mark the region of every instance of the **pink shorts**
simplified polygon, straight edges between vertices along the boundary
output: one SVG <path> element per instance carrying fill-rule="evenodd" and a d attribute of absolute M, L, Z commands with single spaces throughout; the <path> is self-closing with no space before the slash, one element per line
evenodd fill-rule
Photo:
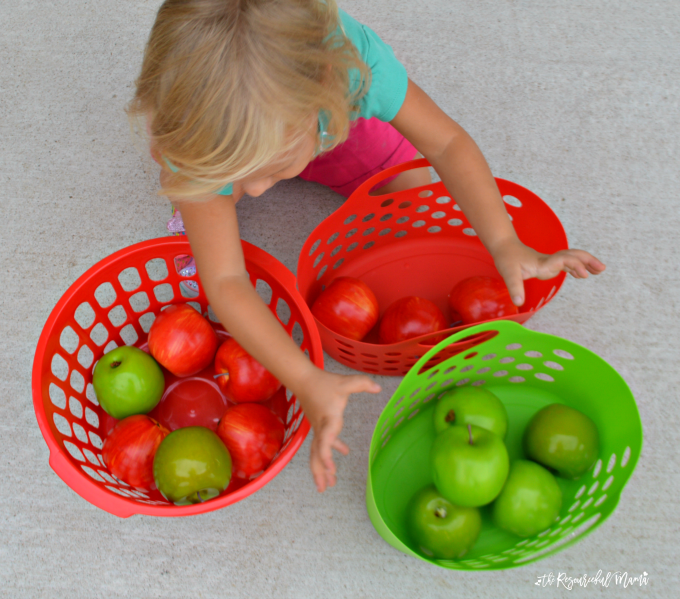
<path fill-rule="evenodd" d="M 351 124 L 349 135 L 347 140 L 329 152 L 323 153 L 313 160 L 299 175 L 301 179 L 317 182 L 327 186 L 345 197 L 349 197 L 353 191 L 372 176 L 389 167 L 413 160 L 417 154 L 416 148 L 409 142 L 391 125 L 376 118 L 367 119 L 359 118 Z M 382 180 L 379 185 L 381 187 L 397 177 L 393 176 Z"/>

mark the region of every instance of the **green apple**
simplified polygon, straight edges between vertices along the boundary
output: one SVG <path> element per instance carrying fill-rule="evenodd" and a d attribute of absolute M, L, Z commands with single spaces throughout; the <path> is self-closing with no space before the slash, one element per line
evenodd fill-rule
<path fill-rule="evenodd" d="M 94 367 L 92 382 L 97 399 L 103 410 L 114 418 L 120 420 L 132 415 L 148 413 L 158 404 L 163 394 L 165 384 L 163 372 L 152 356 L 133 346 L 122 346 L 111 351 L 103 356 Z"/>
<path fill-rule="evenodd" d="M 460 426 L 449 427 L 436 437 L 431 450 L 431 464 L 434 483 L 438 491 L 453 504 L 466 507 L 475 507 L 487 504 L 494 500 L 500 492 L 507 477 L 509 466 L 508 452 L 502 439 L 488 430 L 472 425 L 466 427 Z"/>
<path fill-rule="evenodd" d="M 481 528 L 481 517 L 478 508 L 457 506 L 449 502 L 438 492 L 434 486 L 429 486 L 416 493 L 408 504 L 406 517 L 408 530 L 420 550 L 427 556 L 442 559 L 450 559 L 462 557 L 471 549 L 479 535 Z"/>
<path fill-rule="evenodd" d="M 493 503 L 492 516 L 494 523 L 499 527 L 522 537 L 532 536 L 550 527 L 558 517 L 562 504 L 562 493 L 553 475 L 547 470 L 538 464 L 527 460 L 516 460 L 511 465 L 507 480 L 500 494 Z"/>
<path fill-rule="evenodd" d="M 217 496 L 226 489 L 231 478 L 232 468 L 232 459 L 226 447 L 217 434 L 205 427 L 195 426 L 177 429 L 164 438 L 159 446 L 154 459 L 153 466 L 154 479 L 157 487 L 164 497 L 177 505 L 187 505 L 204 502 Z"/>
<path fill-rule="evenodd" d="M 527 457 L 557 472 L 559 476 L 571 479 L 579 478 L 583 474 L 595 463 L 599 454 L 599 437 L 597 428 L 591 419 L 581 412 L 563 404 L 556 403 L 547 406 L 535 414 L 524 431 L 523 440 L 524 451 Z"/>
<path fill-rule="evenodd" d="M 470 386 L 452 390 L 444 393 L 437 402 L 434 412 L 434 424 L 436 432 L 440 433 L 451 425 L 474 425 L 491 431 L 503 439 L 506 435 L 508 424 L 507 412 L 502 402 L 491 392 L 483 388 Z"/>

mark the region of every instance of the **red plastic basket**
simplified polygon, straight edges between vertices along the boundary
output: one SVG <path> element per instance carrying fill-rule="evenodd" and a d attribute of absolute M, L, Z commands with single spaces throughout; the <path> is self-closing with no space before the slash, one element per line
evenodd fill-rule
<path fill-rule="evenodd" d="M 115 423 L 98 405 L 91 383 L 93 368 L 99 358 L 115 347 L 127 344 L 145 348 L 148 331 L 156 315 L 169 304 L 187 302 L 209 318 L 221 338 L 227 336 L 211 311 L 198 276 L 184 276 L 177 260 L 192 253 L 187 239 L 166 237 L 143 242 L 118 251 L 92 267 L 71 286 L 54 308 L 44 327 L 39 340 L 33 366 L 33 400 L 38 423 L 50 451 L 49 465 L 66 484 L 82 497 L 103 510 L 120 517 L 142 514 L 157 516 L 184 516 L 214 511 L 241 500 L 261 488 L 282 470 L 302 444 L 310 428 L 294 395 L 284 389 L 270 399 L 270 406 L 284 421 L 286 430 L 283 447 L 267 469 L 254 480 L 246 481 L 233 478 L 228 489 L 219 497 L 201 504 L 180 507 L 170 503 L 157 491 L 143 492 L 133 489 L 112 476 L 102 460 L 102 441 Z M 283 264 L 262 250 L 244 241 L 243 246 L 247 270 L 252 283 L 289 334 L 316 365 L 323 368 L 323 354 L 320 339 L 311 313 L 295 287 L 295 277 Z M 207 369 L 200 376 L 217 389 Z M 196 377 L 188 377 L 188 381 L 196 386 Z"/>
<path fill-rule="evenodd" d="M 298 288 L 310 307 L 322 290 L 338 276 L 358 277 L 372 288 L 380 304 L 380 316 L 392 302 L 404 296 L 415 295 L 431 300 L 448 315 L 448 294 L 456 283 L 468 277 L 482 275 L 500 277 L 491 256 L 482 244 L 459 207 L 441 182 L 388 195 L 372 196 L 368 193 L 386 178 L 411 169 L 430 166 L 426 159 L 420 159 L 389 168 L 368 180 L 353 193 L 343 206 L 319 224 L 303 245 L 297 268 Z M 317 320 L 324 350 L 336 360 L 357 370 L 382 375 L 405 375 L 418 359 L 432 347 L 432 340 L 443 333 L 436 333 L 389 345 L 378 344 L 377 325 L 361 343 L 334 333 Z M 541 199 L 530 191 L 510 181 L 495 179 L 517 234 L 524 243 L 540 252 L 552 253 L 568 248 L 566 234 L 557 216 Z M 519 314 L 508 318 L 522 324 L 551 300 L 559 290 L 566 275 L 562 273 L 550 281 L 532 279 L 525 281 L 526 301 Z M 473 345 L 474 340 L 464 340 L 450 346 L 436 357 L 429 367 Z M 467 327 L 457 326 L 444 331 L 447 336 Z"/>

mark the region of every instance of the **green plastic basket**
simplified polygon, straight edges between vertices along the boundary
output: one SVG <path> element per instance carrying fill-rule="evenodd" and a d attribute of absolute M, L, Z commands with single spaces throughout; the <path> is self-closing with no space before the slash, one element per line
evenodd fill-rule
<path fill-rule="evenodd" d="M 631 391 L 618 373 L 602 359 L 587 349 L 562 338 L 532 331 L 510 321 L 497 321 L 467 329 L 452 336 L 434 347 L 418 361 L 405 377 L 379 418 L 371 441 L 367 486 L 367 509 L 372 522 L 379 534 L 398 550 L 445 568 L 463 570 L 497 570 L 522 566 L 564 549 L 591 532 L 612 513 L 640 455 L 643 436 L 639 413 Z M 430 559 L 417 551 L 406 529 L 406 506 L 415 492 L 432 483 L 429 455 L 435 435 L 432 414 L 436 398 L 444 391 L 462 385 L 483 385 L 499 397 L 507 409 L 509 421 L 506 444 L 511 460 L 523 457 L 521 439 L 526 424 L 539 409 L 557 401 L 584 412 L 596 423 L 600 437 L 600 456 L 591 470 L 575 481 L 556 478 L 563 494 L 563 504 L 558 520 L 548 529 L 530 538 L 521 538 L 497 528 L 491 522 L 489 505 L 481 508 L 483 522 L 481 534 L 471 551 L 459 560 Z M 456 343 L 461 343 L 461 352 L 429 369 L 424 365 L 442 349 Z M 477 343 L 470 348 L 471 338 Z"/>

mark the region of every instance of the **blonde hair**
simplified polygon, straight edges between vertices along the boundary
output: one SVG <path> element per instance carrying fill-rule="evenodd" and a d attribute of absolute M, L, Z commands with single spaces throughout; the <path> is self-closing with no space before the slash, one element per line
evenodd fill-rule
<path fill-rule="evenodd" d="M 165 0 L 159 11 L 145 50 L 141 73 L 136 82 L 136 93 L 128 108 L 129 118 L 145 117 L 155 151 L 181 169 L 170 178 L 162 193 L 194 197 L 218 190 L 227 183 L 240 179 L 265 166 L 282 153 L 291 150 L 309 130 L 310 117 L 323 111 L 328 118 L 327 129 L 331 142 L 323 150 L 328 150 L 346 139 L 352 113 L 370 83 L 370 71 L 342 30 L 335 0 Z"/>

